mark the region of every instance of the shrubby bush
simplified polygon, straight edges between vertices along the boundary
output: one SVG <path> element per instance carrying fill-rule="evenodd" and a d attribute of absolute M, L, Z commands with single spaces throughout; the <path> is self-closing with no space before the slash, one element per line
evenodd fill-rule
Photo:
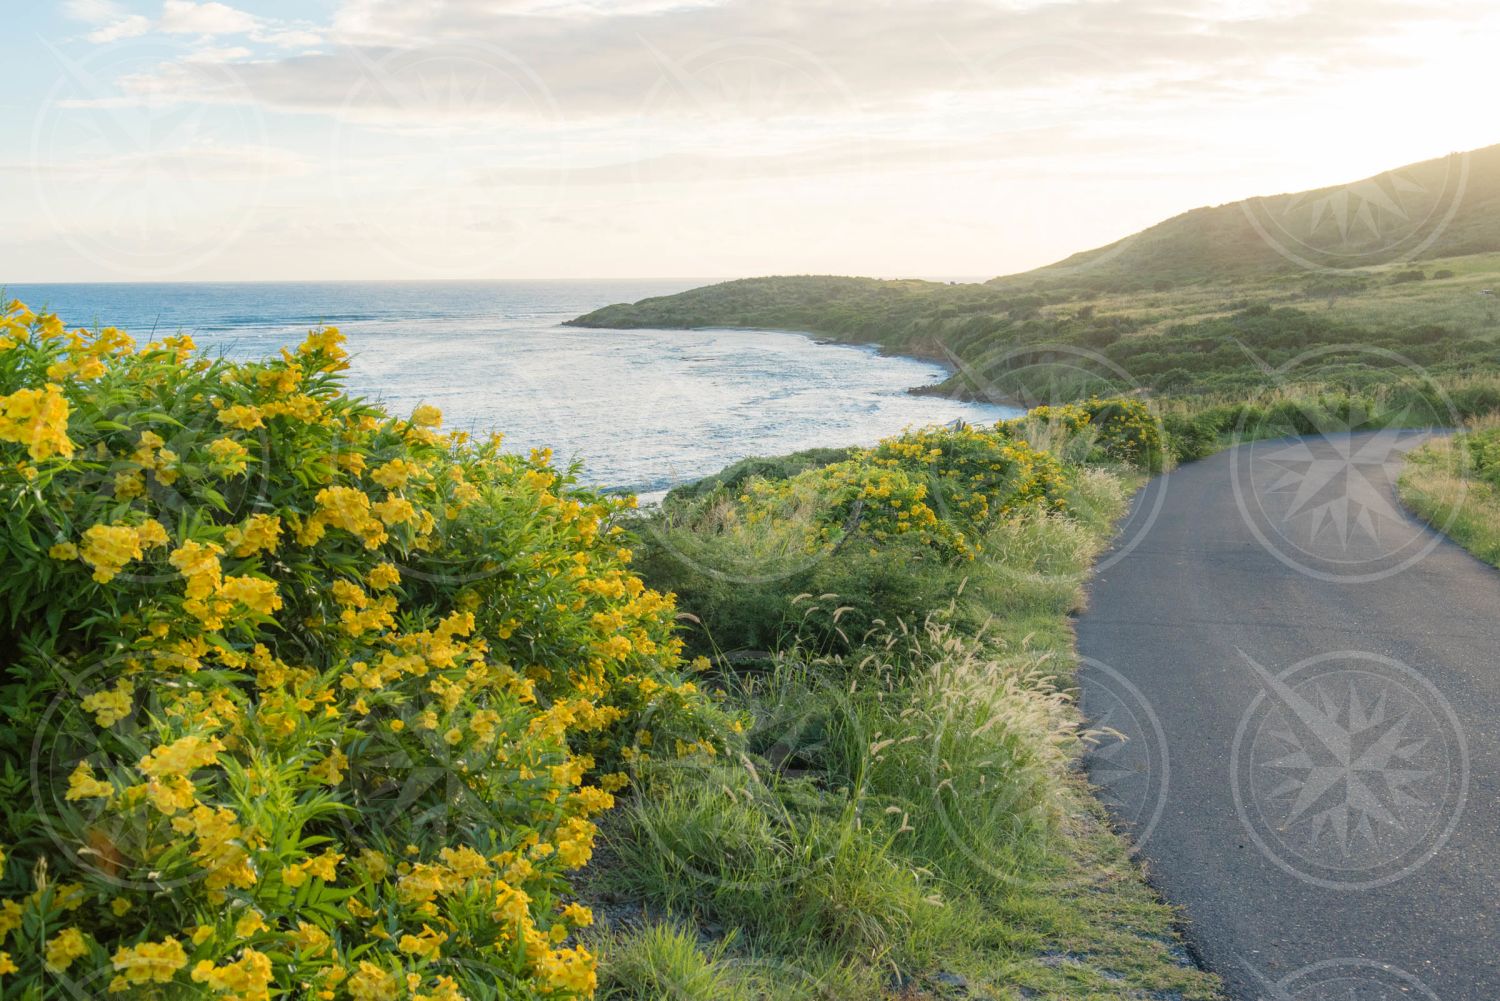
<path fill-rule="evenodd" d="M 1199 415 L 1169 414 L 1163 417 L 1162 426 L 1169 452 L 1178 463 L 1190 462 L 1206 457 L 1218 448 L 1219 430 L 1213 421 Z"/>
<path fill-rule="evenodd" d="M 958 595 L 990 532 L 1015 517 L 1068 514 L 1077 486 L 1079 464 L 1089 460 L 1159 469 L 1165 455 L 1160 426 L 1142 400 L 1092 399 L 1083 404 L 1037 408 L 1026 416 L 987 428 L 963 426 L 913 429 L 836 462 L 812 465 L 780 476 L 749 476 L 735 495 L 722 488 L 676 492 L 643 524 L 640 569 L 644 577 L 670 587 L 701 628 L 689 628 L 688 641 L 700 652 L 764 650 L 795 640 L 820 650 L 846 650 L 877 622 L 917 622 Z M 810 598 L 838 595 L 837 615 Z"/>
<path fill-rule="evenodd" d="M 1019 431 L 1027 426 L 1042 423 L 1058 427 L 1075 436 L 1086 431 L 1091 435 L 1093 451 L 1085 461 L 1120 463 L 1157 473 L 1165 466 L 1166 448 L 1161 424 L 1144 400 L 1130 397 L 1090 398 L 1079 402 L 1034 408 L 1022 417 L 1003 422 L 997 427 L 1003 431 Z"/>
<path fill-rule="evenodd" d="M 674 487 L 663 501 L 669 504 L 678 503 L 702 497 L 714 491 L 738 492 L 750 479 L 784 479 L 810 468 L 831 464 L 849 458 L 854 450 L 849 448 L 815 448 L 783 456 L 767 457 L 751 457 L 737 461 L 715 474 Z"/>
<path fill-rule="evenodd" d="M 719 709 L 683 677 L 673 602 L 633 575 L 617 518 L 624 504 L 580 487 L 544 453 L 505 455 L 499 442 L 439 431 L 441 416 L 428 406 L 401 420 L 342 392 L 340 334 L 323 329 L 281 356 L 247 365 L 203 356 L 182 336 L 137 347 L 119 330 L 71 331 L 14 303 L 0 313 L 1 609 L 7 623 L 0 687 L 0 791 L 8 801 L 0 835 L 0 994 L 7 998 L 78 996 L 256 999 L 289 996 L 369 1001 L 589 997 L 595 989 L 595 959 L 574 935 L 592 916 L 568 897 L 567 873 L 589 862 L 599 815 L 626 781 L 625 763 L 652 754 L 712 754 L 729 728 Z"/>
<path fill-rule="evenodd" d="M 1500 487 L 1500 428 L 1494 427 L 1492 419 L 1487 426 L 1481 426 L 1459 436 L 1458 440 L 1465 451 L 1470 470 L 1474 476 L 1495 487 Z"/>

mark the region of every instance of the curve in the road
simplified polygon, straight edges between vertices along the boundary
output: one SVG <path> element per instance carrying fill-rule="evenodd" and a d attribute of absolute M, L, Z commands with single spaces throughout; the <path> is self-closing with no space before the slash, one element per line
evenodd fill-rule
<path fill-rule="evenodd" d="M 1500 574 L 1403 512 L 1394 483 L 1405 452 L 1426 438 L 1418 432 L 1383 432 L 1249 443 L 1171 472 L 1140 495 L 1113 557 L 1103 560 L 1078 625 L 1083 712 L 1100 727 L 1116 730 L 1087 759 L 1091 777 L 1139 847 L 1152 879 L 1167 900 L 1184 908 L 1191 943 L 1237 999 L 1436 998 L 1446 1001 L 1496 1001 L 1500 990 Z"/>

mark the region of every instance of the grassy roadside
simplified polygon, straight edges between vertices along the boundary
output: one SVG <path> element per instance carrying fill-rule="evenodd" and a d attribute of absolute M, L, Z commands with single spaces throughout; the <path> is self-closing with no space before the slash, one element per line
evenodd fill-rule
<path fill-rule="evenodd" d="M 1019 422 L 1003 434 L 923 432 L 861 452 L 768 462 L 675 495 L 638 527 L 637 569 L 651 586 L 676 592 L 706 686 L 723 690 L 723 708 L 743 721 L 742 743 L 723 756 L 676 756 L 654 746 L 648 726 L 638 743 L 637 792 L 610 816 L 584 891 L 600 921 L 601 998 L 1024 998 L 1215 998 L 1217 981 L 1193 967 L 1173 930 L 1175 914 L 1156 899 L 1076 769 L 1086 738 L 1073 699 L 1074 657 L 1068 615 L 1080 606 L 1082 581 L 1143 476 L 1127 457 L 1141 458 L 1131 411 L 1082 423 L 1063 413 Z M 840 484 L 860 483 L 851 519 Z"/>
<path fill-rule="evenodd" d="M 1454 437 L 1436 440 L 1413 452 L 1398 482 L 1402 501 L 1429 524 L 1442 527 L 1448 535 L 1479 558 L 1500 568 L 1500 418 L 1493 417 L 1471 424 L 1467 431 Z"/>

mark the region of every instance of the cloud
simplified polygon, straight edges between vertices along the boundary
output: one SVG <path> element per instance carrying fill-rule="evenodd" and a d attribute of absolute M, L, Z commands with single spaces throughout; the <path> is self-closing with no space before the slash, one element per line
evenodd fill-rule
<path fill-rule="evenodd" d="M 164 0 L 161 16 L 157 24 L 158 29 L 169 34 L 217 35 L 249 33 L 257 28 L 258 22 L 253 15 L 218 2 L 195 3 L 190 0 Z"/>
<path fill-rule="evenodd" d="M 184 62 L 196 64 L 221 64 L 241 61 L 252 57 L 254 53 L 249 49 L 242 46 L 214 46 L 210 45 L 196 49 L 183 58 Z"/>
<path fill-rule="evenodd" d="M 99 24 L 120 19 L 124 15 L 117 4 L 109 0 L 67 0 L 62 6 L 65 14 L 71 18 L 89 23 Z"/>
<path fill-rule="evenodd" d="M 88 41 L 98 44 L 104 44 L 145 35 L 151 30 L 152 26 L 150 19 L 140 15 L 130 15 L 92 31 L 86 36 Z"/>
<path fill-rule="evenodd" d="M 268 28 L 263 26 L 248 35 L 252 41 L 287 49 L 300 48 L 307 48 L 321 44 L 324 40 L 323 34 L 308 27 L 286 27 Z"/>
<path fill-rule="evenodd" d="M 293 151 L 262 145 L 219 145 L 196 143 L 165 149 L 123 153 L 101 158 L 58 158 L 29 161 L 0 161 L 0 174 L 41 174 L 49 180 L 85 177 L 127 183 L 145 178 L 176 180 L 186 185 L 263 179 L 269 176 L 299 176 L 308 173 L 311 164 L 303 155 Z"/>
<path fill-rule="evenodd" d="M 999 135 L 973 136 L 960 139 L 884 139 L 861 141 L 837 139 L 800 148 L 773 152 L 728 144 L 706 152 L 696 147 L 632 160 L 568 166 L 507 166 L 479 172 L 478 179 L 481 183 L 523 186 L 553 186 L 564 173 L 569 186 L 592 187 L 665 185 L 677 190 L 684 184 L 757 184 L 788 177 L 867 176 L 873 173 L 925 169 L 940 163 L 950 170 L 965 165 L 981 167 L 1045 160 L 1063 149 L 1086 159 L 1128 153 L 1135 145 L 1127 138 L 1087 135 L 1060 126 Z"/>
<path fill-rule="evenodd" d="M 721 0 L 695 3 L 646 0 L 607 5 L 557 0 L 455 0 L 435 5 L 396 0 L 345 0 L 327 30 L 328 51 L 254 61 L 240 70 L 245 89 L 265 104 L 291 110 L 345 114 L 399 124 L 421 119 L 656 118 L 779 120 L 864 116 L 915 110 L 962 95 L 991 95 L 1001 116 L 1005 95 L 1073 88 L 1116 100 L 1169 100 L 1195 89 L 1216 89 L 1228 98 L 1315 85 L 1319 79 L 1356 68 L 1399 65 L 1403 57 L 1385 44 L 1410 24 L 1454 24 L 1470 0 L 1438 4 L 1430 0 L 1188 0 L 1170 6 L 1155 0 L 1068 0 L 1023 4 L 976 0 L 899 3 L 888 0 Z M 250 18 L 229 7 L 172 0 L 169 6 L 216 13 L 192 15 L 222 29 Z M 186 67 L 164 70 L 162 83 L 215 97 Z M 312 31 L 295 44 L 315 44 Z"/>
<path fill-rule="evenodd" d="M 207 38 L 229 35 L 244 35 L 252 42 L 284 49 L 306 48 L 320 44 L 324 39 L 323 33 L 307 23 L 278 21 L 260 17 L 220 2 L 194 2 L 190 0 L 163 0 L 159 18 L 153 19 L 143 14 L 128 12 L 113 0 L 67 0 L 63 7 L 64 13 L 71 18 L 97 26 L 86 38 L 89 42 L 101 44 L 139 37 L 155 31 L 168 35 L 189 35 Z"/>

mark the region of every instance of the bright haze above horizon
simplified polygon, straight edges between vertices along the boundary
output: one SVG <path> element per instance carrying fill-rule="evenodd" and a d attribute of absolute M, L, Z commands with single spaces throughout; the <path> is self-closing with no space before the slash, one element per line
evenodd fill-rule
<path fill-rule="evenodd" d="M 1116 239 L 1194 206 L 1347 182 L 1408 163 L 1500 142 L 1494 114 L 1480 106 L 1500 89 L 1500 5 L 1490 0 L 925 0 L 273 0 L 232 4 L 185 0 L 23 0 L 7 5 L 7 57 L 1 70 L 0 281 L 581 278 L 831 273 L 885 276 L 990 276 L 1029 269 Z"/>

